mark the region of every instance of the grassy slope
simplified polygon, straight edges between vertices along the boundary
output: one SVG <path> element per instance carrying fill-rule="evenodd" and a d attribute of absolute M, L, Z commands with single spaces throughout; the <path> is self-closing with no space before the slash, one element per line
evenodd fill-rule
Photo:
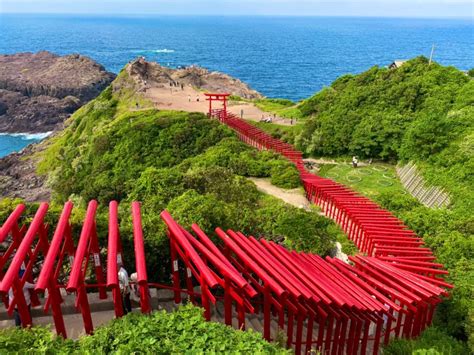
<path fill-rule="evenodd" d="M 257 236 L 262 235 L 270 239 L 286 237 L 285 243 L 291 248 L 327 254 L 341 234 L 334 224 L 321 217 L 315 212 L 305 212 L 259 193 L 254 185 L 244 177 L 269 177 L 275 185 L 290 188 L 300 186 L 299 176 L 294 166 L 282 158 L 269 152 L 259 152 L 238 141 L 233 132 L 225 126 L 198 113 L 159 111 L 149 109 L 135 110 L 135 102 L 141 99 L 134 92 L 124 71 L 113 85 L 123 82 L 125 87 L 120 90 L 106 90 L 96 99 L 74 114 L 67 124 L 67 128 L 50 142 L 49 148 L 43 153 L 39 171 L 48 175 L 48 180 L 53 189 L 53 197 L 57 206 L 68 198 L 73 199 L 83 212 L 86 201 L 95 198 L 104 206 L 113 198 L 122 201 L 120 212 L 122 223 L 121 234 L 128 239 L 124 242 L 130 244 L 129 202 L 133 200 L 143 201 L 143 218 L 148 252 L 147 259 L 154 265 L 159 265 L 158 278 L 165 278 L 169 254 L 167 240 L 159 214 L 165 208 L 186 227 L 196 221 L 207 233 L 212 234 L 215 227 L 232 228 Z M 106 236 L 107 217 L 101 208 L 99 215 L 98 225 Z M 309 225 L 303 232 L 294 226 Z"/>
<path fill-rule="evenodd" d="M 351 187 L 355 190 L 370 198 L 374 199 L 382 193 L 404 193 L 404 189 L 396 175 L 395 166 L 390 164 L 379 163 L 375 163 L 365 167 L 360 167 L 355 169 L 348 163 L 342 164 L 323 164 L 319 173 L 322 177 L 327 177 Z"/>

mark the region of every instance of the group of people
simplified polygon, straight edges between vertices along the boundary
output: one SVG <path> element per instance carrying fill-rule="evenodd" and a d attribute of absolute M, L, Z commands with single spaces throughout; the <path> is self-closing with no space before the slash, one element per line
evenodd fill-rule
<path fill-rule="evenodd" d="M 272 123 L 275 118 L 276 120 L 276 114 L 273 114 L 273 118 L 270 116 L 265 118 L 263 114 L 260 120 L 260 122 L 271 123 Z M 290 125 L 293 125 L 294 119 L 292 118 L 290 118 Z M 243 118 L 243 109 L 241 112 L 241 118 Z"/>
<path fill-rule="evenodd" d="M 181 90 L 184 90 L 184 84 L 182 83 L 180 83 L 176 81 L 170 81 L 170 88 L 177 87 L 179 88 L 180 86 Z"/>
<path fill-rule="evenodd" d="M 263 113 L 261 118 L 260 121 L 260 122 L 271 123 L 272 123 L 272 117 L 264 117 Z"/>

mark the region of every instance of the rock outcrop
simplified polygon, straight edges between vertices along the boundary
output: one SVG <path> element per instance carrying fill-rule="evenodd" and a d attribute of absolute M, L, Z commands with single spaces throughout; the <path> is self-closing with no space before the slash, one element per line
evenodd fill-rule
<path fill-rule="evenodd" d="M 155 62 L 147 62 L 144 58 L 140 58 L 127 65 L 126 69 L 131 77 L 139 84 L 147 83 L 152 86 L 168 86 L 172 83 L 177 83 L 185 85 L 190 85 L 200 90 L 222 93 L 224 92 L 239 96 L 248 99 L 256 99 L 264 97 L 259 93 L 252 89 L 246 84 L 241 81 L 230 76 L 219 72 L 211 72 L 204 68 L 197 66 L 191 66 L 179 69 L 174 69 L 162 66 Z"/>
<path fill-rule="evenodd" d="M 30 53 L 23 53 L 11 55 L 0 55 L 0 132 L 27 132 L 34 133 L 51 131 L 57 129 L 66 118 L 79 107 L 97 96 L 107 86 L 111 83 L 115 75 L 106 71 L 103 67 L 89 58 L 75 54 L 64 56 L 60 56 L 45 51 L 34 54 Z"/>
<path fill-rule="evenodd" d="M 46 201 L 50 199 L 50 189 L 45 185 L 46 175 L 40 175 L 36 174 L 37 158 L 34 154 L 43 150 L 43 143 L 29 145 L 20 152 L 10 154 L 0 159 L 0 197 L 21 198 L 29 202 Z"/>

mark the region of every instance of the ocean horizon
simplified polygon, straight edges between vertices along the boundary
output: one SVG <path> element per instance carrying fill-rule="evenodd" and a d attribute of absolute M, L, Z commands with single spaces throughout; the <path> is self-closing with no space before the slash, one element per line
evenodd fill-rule
<path fill-rule="evenodd" d="M 173 68 L 195 64 L 216 71 L 224 72 L 245 82 L 265 96 L 284 98 L 299 101 L 312 95 L 345 74 L 357 74 L 375 65 L 386 66 L 396 59 L 407 59 L 422 55 L 429 57 L 433 43 L 435 45 L 434 60 L 442 65 L 452 65 L 464 71 L 474 67 L 474 25 L 471 19 L 438 19 L 416 18 L 362 17 L 233 16 L 172 16 L 136 15 L 132 16 L 114 15 L 66 15 L 0 14 L 0 54 L 8 54 L 46 50 L 62 55 L 74 53 L 89 56 L 110 71 L 117 73 L 130 61 L 139 56 Z M 0 155 L 8 149 L 0 141 Z M 19 146 L 26 141 L 17 137 Z"/>

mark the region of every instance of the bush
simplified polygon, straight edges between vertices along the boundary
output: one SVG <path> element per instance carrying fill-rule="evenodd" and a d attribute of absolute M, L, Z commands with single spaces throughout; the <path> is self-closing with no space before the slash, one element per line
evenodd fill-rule
<path fill-rule="evenodd" d="M 78 341 L 66 340 L 55 336 L 50 330 L 40 327 L 25 329 L 12 328 L 0 330 L 0 353 L 39 354 L 122 354 L 140 353 L 151 354 L 202 353 L 251 353 L 284 354 L 291 353 L 275 344 L 266 342 L 260 334 L 252 331 L 239 331 L 220 323 L 206 322 L 202 314 L 203 310 L 188 304 L 171 313 L 161 311 L 146 315 L 138 313 L 131 313 L 124 317 L 112 320 L 109 324 L 97 328 L 93 335 L 81 337 Z"/>
<path fill-rule="evenodd" d="M 457 355 L 468 354 L 469 352 L 465 344 L 445 334 L 446 333 L 435 327 L 431 327 L 424 331 L 420 337 L 414 340 L 400 339 L 394 340 L 389 343 L 389 345 L 384 348 L 384 354 L 391 355 L 407 355 L 405 354 L 430 355 L 444 354 Z"/>
<path fill-rule="evenodd" d="M 71 340 L 65 340 L 62 338 L 57 336 L 47 328 L 41 327 L 34 327 L 29 329 L 9 328 L 0 330 L 0 353 L 19 354 L 69 354 L 74 352 L 77 348 L 76 344 Z"/>
<path fill-rule="evenodd" d="M 272 164 L 271 171 L 271 183 L 276 186 L 283 188 L 289 189 L 298 187 L 301 185 L 299 173 L 292 164 L 282 161 L 277 161 Z"/>
<path fill-rule="evenodd" d="M 273 344 L 266 342 L 259 333 L 251 331 L 240 331 L 219 323 L 206 322 L 202 314 L 203 310 L 193 306 L 189 305 L 180 307 L 177 311 L 170 313 L 163 311 L 155 312 L 150 315 L 132 314 L 114 320 L 108 325 L 98 328 L 93 335 L 81 338 L 79 342 L 81 351 L 92 354 L 128 353 L 143 352 L 150 354 L 157 353 L 207 353 L 211 352 L 240 353 L 287 353 L 287 351 Z"/>
<path fill-rule="evenodd" d="M 313 118 L 306 122 L 304 131 L 297 140 L 303 150 L 310 154 L 329 156 L 357 155 L 363 158 L 380 158 L 386 160 L 396 160 L 400 157 L 399 151 L 405 140 L 408 139 L 404 152 L 404 158 L 412 159 L 419 154 L 427 155 L 443 148 L 455 132 L 451 130 L 458 121 L 449 119 L 448 111 L 455 109 L 460 109 L 467 106 L 468 102 L 461 102 L 459 95 L 469 86 L 473 86 L 472 81 L 460 71 L 452 67 L 443 67 L 433 62 L 429 67 L 426 58 L 420 57 L 407 62 L 400 68 L 396 70 L 374 67 L 359 75 L 341 77 L 330 86 L 298 105 L 304 116 Z M 420 144 L 420 138 L 427 144 Z"/>

